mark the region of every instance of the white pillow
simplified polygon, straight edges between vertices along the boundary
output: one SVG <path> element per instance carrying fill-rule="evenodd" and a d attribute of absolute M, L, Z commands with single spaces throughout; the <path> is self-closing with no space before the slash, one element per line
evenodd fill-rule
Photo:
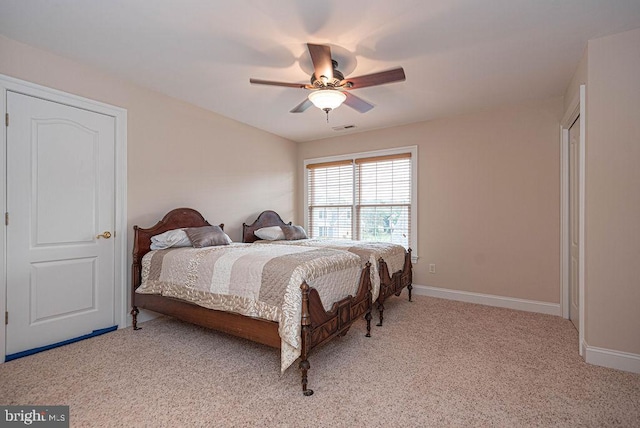
<path fill-rule="evenodd" d="M 192 244 L 186 233 L 183 229 L 174 229 L 161 234 L 157 235 L 151 237 L 151 250 L 157 250 L 164 249 L 172 247 L 183 247 L 192 246 Z"/>
<path fill-rule="evenodd" d="M 260 239 L 273 241 L 286 239 L 284 233 L 280 226 L 272 226 L 270 227 L 266 227 L 258 229 L 253 233 Z"/>

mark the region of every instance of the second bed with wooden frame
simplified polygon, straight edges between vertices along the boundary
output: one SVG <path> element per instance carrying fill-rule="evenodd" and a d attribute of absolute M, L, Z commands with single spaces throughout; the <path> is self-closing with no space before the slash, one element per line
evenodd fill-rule
<path fill-rule="evenodd" d="M 148 228 L 134 227 L 134 236 L 131 295 L 133 324 L 134 329 L 138 329 L 137 318 L 140 309 L 145 309 L 176 318 L 197 325 L 223 332 L 279 349 L 282 343 L 277 322 L 224 311 L 206 308 L 187 301 L 156 294 L 140 294 L 135 291 L 141 285 L 143 257 L 151 251 L 151 237 L 175 229 L 211 226 L 198 211 L 188 208 L 179 208 L 169 212 L 155 226 Z M 302 301 L 300 323 L 300 337 L 302 346 L 299 361 L 303 394 L 310 395 L 314 392 L 307 387 L 309 365 L 308 356 L 311 351 L 336 337 L 345 335 L 354 322 L 364 317 L 366 321 L 367 335 L 370 337 L 371 303 L 371 288 L 369 266 L 365 266 L 361 273 L 356 293 L 334 303 L 327 312 L 318 291 L 303 281 L 300 287 Z"/>
<path fill-rule="evenodd" d="M 393 295 L 399 296 L 406 286 L 408 293 L 408 300 L 412 302 L 412 271 L 411 248 L 404 252 L 401 269 L 396 269 L 390 273 L 389 263 L 380 256 L 375 261 L 376 267 L 373 260 L 371 273 L 375 276 L 376 272 L 379 277 L 379 290 L 377 298 L 374 294 L 374 300 L 379 311 L 379 321 L 378 326 L 382 326 L 383 322 L 384 304 L 387 298 Z M 262 242 L 254 233 L 261 228 L 275 226 L 292 226 L 291 222 L 285 223 L 277 212 L 270 210 L 265 210 L 250 224 L 243 223 L 243 242 L 247 243 Z M 292 245 L 306 245 L 311 246 L 320 244 L 324 247 L 333 247 L 331 240 L 308 240 L 302 239 L 298 241 L 276 241 L 274 242 Z M 361 241 L 350 241 L 353 245 L 352 250 L 357 252 L 363 259 L 363 264 L 369 262 L 369 257 L 365 254 L 370 250 L 365 247 L 358 248 L 359 243 L 368 244 Z M 347 248 L 343 245 L 336 244 L 335 248 Z"/>

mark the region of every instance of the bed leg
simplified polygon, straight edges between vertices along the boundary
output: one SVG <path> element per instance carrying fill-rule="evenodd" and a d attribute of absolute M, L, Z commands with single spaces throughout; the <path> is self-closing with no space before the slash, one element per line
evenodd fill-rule
<path fill-rule="evenodd" d="M 307 374 L 310 367 L 310 363 L 307 359 L 311 344 L 311 317 L 309 307 L 309 286 L 305 281 L 301 285 L 302 297 L 301 320 L 301 334 L 302 346 L 299 367 L 301 371 L 303 395 L 308 396 L 313 395 L 313 390 L 307 388 L 308 379 Z"/>
<path fill-rule="evenodd" d="M 377 326 L 382 326 L 383 324 L 383 319 L 384 305 L 378 301 L 377 306 L 379 313 L 379 324 L 378 322 Z"/>
<path fill-rule="evenodd" d="M 412 281 L 413 277 L 412 272 L 412 266 L 411 255 L 413 249 L 409 248 L 406 254 L 405 263 L 403 270 L 403 274 L 408 275 L 407 280 L 408 278 L 408 285 L 407 285 L 409 301 L 410 303 L 412 300 Z"/>
<path fill-rule="evenodd" d="M 311 396 L 314 392 L 313 390 L 307 388 L 308 379 L 307 377 L 307 373 L 310 367 L 310 362 L 306 359 L 300 361 L 299 366 L 300 369 L 302 374 L 302 383 L 303 395 L 307 396 Z"/>
<path fill-rule="evenodd" d="M 371 309 L 370 309 L 366 312 L 365 317 L 365 318 L 367 325 L 367 332 L 365 336 L 366 337 L 371 337 L 371 321 L 372 317 L 371 313 Z"/>
<path fill-rule="evenodd" d="M 365 268 L 365 277 L 367 281 L 369 281 L 366 297 L 368 305 L 367 310 L 365 316 L 367 327 L 367 332 L 365 337 L 371 337 L 371 322 L 372 316 L 371 314 L 373 305 L 372 296 L 372 285 L 370 279 L 370 275 L 371 263 L 367 261 Z M 386 266 L 382 260 L 380 264 Z"/>
<path fill-rule="evenodd" d="M 130 313 L 132 316 L 132 322 L 133 330 L 139 330 L 142 328 L 137 326 L 137 316 L 139 312 L 138 308 L 134 306 L 133 306 L 131 311 Z"/>

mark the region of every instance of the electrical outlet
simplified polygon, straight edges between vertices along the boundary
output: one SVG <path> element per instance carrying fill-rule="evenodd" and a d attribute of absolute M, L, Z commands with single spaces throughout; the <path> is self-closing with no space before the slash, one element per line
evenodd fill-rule
<path fill-rule="evenodd" d="M 429 264 L 429 273 L 435 274 L 436 272 L 436 265 L 434 264 Z"/>

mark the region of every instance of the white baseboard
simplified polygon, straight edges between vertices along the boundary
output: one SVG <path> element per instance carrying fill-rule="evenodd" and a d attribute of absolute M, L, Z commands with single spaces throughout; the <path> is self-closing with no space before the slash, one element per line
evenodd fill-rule
<path fill-rule="evenodd" d="M 640 373 L 640 355 L 602 348 L 590 346 L 585 344 L 585 361 L 590 364 L 621 370 L 634 373 Z"/>
<path fill-rule="evenodd" d="M 430 286 L 416 285 L 414 283 L 412 292 L 417 295 L 423 295 L 433 297 L 479 304 L 545 314 L 551 315 L 562 316 L 562 311 L 559 303 L 551 303 L 515 298 L 492 295 L 440 288 Z"/>

